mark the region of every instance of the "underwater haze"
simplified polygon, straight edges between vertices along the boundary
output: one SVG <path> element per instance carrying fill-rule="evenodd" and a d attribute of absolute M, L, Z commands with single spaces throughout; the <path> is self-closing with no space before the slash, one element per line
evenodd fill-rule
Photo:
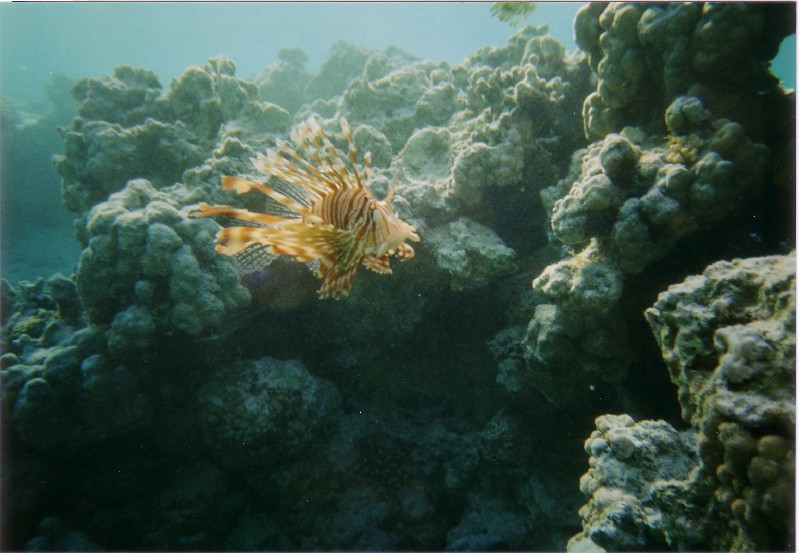
<path fill-rule="evenodd" d="M 15 140 L 5 139 L 5 147 L 20 150 L 6 159 L 17 159 L 2 182 L 30 181 L 35 189 L 23 194 L 14 187 L 3 187 L 2 275 L 11 280 L 31 279 L 50 271 L 70 272 L 80 252 L 74 240 L 71 219 L 61 210 L 58 194 L 59 179 L 48 160 L 50 156 L 61 152 L 61 143 L 52 129 L 68 122 L 75 111 L 63 79 L 109 75 L 118 64 L 151 68 L 164 85 L 186 68 L 223 53 L 236 63 L 238 75 L 251 76 L 276 60 L 280 48 L 301 47 L 307 56 L 306 70 L 316 70 L 329 55 L 331 46 L 338 41 L 350 41 L 363 47 L 381 49 L 394 45 L 423 58 L 458 63 L 479 46 L 503 43 L 511 31 L 510 26 L 491 16 L 489 3 L 414 2 L 410 3 L 334 2 L 303 3 L 287 2 L 260 3 L 240 2 L 165 3 L 129 2 L 99 3 L 32 2 L 28 3 L 0 3 L 0 93 L 6 105 L 11 105 L 24 127 L 48 115 L 48 119 L 26 129 Z M 553 34 L 568 47 L 574 47 L 571 22 L 579 3 L 545 3 L 528 19 L 535 24 L 548 23 Z M 46 234 L 33 221 L 41 217 L 51 223 Z M 55 100 L 51 93 L 61 93 Z"/>
<path fill-rule="evenodd" d="M 436 551 L 794 550 L 796 361 L 796 12 L 795 3 L 330 3 L 0 3 L 0 94 L 2 105 L 0 208 L 0 501 L 2 550 L 307 551 L 327 550 Z"/>

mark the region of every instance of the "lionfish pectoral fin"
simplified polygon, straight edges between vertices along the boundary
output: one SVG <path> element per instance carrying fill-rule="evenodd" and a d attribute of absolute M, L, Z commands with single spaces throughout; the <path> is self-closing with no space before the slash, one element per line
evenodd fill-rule
<path fill-rule="evenodd" d="M 258 227 L 230 227 L 220 229 L 217 240 L 216 251 L 225 255 L 234 256 L 238 254 L 242 251 L 254 245 L 268 245 L 270 233 L 275 230 Z"/>
<path fill-rule="evenodd" d="M 226 217 L 240 221 L 266 226 L 276 225 L 286 221 L 287 219 L 276 216 L 251 212 L 247 210 L 234 208 L 226 205 L 211 205 L 204 203 L 198 205 L 199 211 L 192 212 L 191 216 L 196 218 L 200 217 L 219 216 Z"/>
<path fill-rule="evenodd" d="M 222 228 L 218 236 L 217 251 L 229 255 L 234 255 L 254 245 L 264 246 L 269 254 L 293 256 L 295 261 L 304 262 L 319 259 L 323 265 L 333 265 L 331 260 L 336 259 L 343 246 L 350 238 L 347 233 L 330 225 L 309 225 L 301 221 L 285 221 L 279 228 L 238 227 Z"/>
<path fill-rule="evenodd" d="M 252 273 L 261 270 L 267 269 L 271 264 L 278 257 L 268 252 L 268 247 L 261 244 L 253 244 L 240 251 L 234 256 L 237 269 L 240 274 Z"/>
<path fill-rule="evenodd" d="M 392 270 L 388 256 L 384 256 L 380 257 L 372 255 L 368 255 L 362 260 L 362 264 L 368 269 L 380 274 L 391 274 Z"/>
<path fill-rule="evenodd" d="M 338 299 L 348 296 L 356 275 L 359 266 L 359 262 L 349 265 L 338 263 L 329 267 L 325 273 L 323 283 L 319 291 L 319 295 L 320 299 L 325 299 L 331 297 Z"/>
<path fill-rule="evenodd" d="M 237 177 L 229 176 L 222 176 L 221 182 L 223 189 L 227 191 L 234 191 L 238 194 L 243 194 L 252 190 L 263 186 L 263 185 Z"/>
<path fill-rule="evenodd" d="M 351 238 L 347 232 L 328 224 L 312 225 L 300 220 L 288 222 L 277 229 L 270 229 L 266 234 L 262 243 L 269 246 L 268 251 L 275 254 L 292 256 L 296 262 L 305 262 L 319 260 L 322 266 L 330 266 L 349 242 Z"/>
<path fill-rule="evenodd" d="M 232 176 L 223 176 L 222 181 L 223 188 L 228 191 L 234 191 L 238 194 L 243 194 L 252 190 L 258 190 L 282 206 L 298 214 L 305 214 L 309 212 L 308 208 L 292 198 L 265 185 Z"/>

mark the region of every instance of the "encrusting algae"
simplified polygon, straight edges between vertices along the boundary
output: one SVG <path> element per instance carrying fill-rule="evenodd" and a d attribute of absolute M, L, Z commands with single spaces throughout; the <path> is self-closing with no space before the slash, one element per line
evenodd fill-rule
<path fill-rule="evenodd" d="M 195 217 L 220 216 L 232 219 L 238 226 L 220 229 L 215 250 L 226 255 L 253 257 L 253 249 L 279 255 L 288 255 L 298 262 L 317 262 L 316 275 L 324 280 L 318 294 L 322 298 L 340 298 L 348 295 L 360 265 L 378 273 L 387 274 L 392 272 L 389 259 L 393 254 L 404 260 L 414 257 L 414 250 L 405 240 L 420 241 L 415 228 L 401 220 L 391 208 L 392 189 L 384 200 L 377 200 L 364 184 L 367 177 L 366 169 L 359 166 L 355 147 L 348 122 L 342 117 L 339 122 L 348 145 L 349 169 L 344 156 L 330 141 L 317 121 L 312 117 L 294 130 L 290 138 L 306 153 L 305 158 L 284 141 L 278 141 L 277 148 L 281 153 L 270 150 L 251 159 L 257 170 L 281 180 L 272 187 L 231 176 L 222 177 L 222 188 L 242 194 L 256 189 L 270 198 L 264 214 L 224 205 L 199 204 Z"/>

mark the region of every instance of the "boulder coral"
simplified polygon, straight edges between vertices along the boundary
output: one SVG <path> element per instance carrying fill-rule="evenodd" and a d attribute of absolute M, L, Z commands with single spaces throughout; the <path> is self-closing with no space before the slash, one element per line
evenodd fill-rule
<path fill-rule="evenodd" d="M 24 445 L 49 455 L 61 451 L 76 452 L 88 444 L 100 442 L 114 435 L 124 435 L 147 424 L 151 416 L 151 404 L 142 391 L 142 384 L 128 363 L 112 361 L 105 353 L 103 332 L 87 326 L 82 317 L 76 318 L 69 315 L 79 302 L 75 283 L 59 274 L 46 281 L 22 282 L 16 290 L 5 283 L 3 293 L 11 314 L 3 324 L 2 389 L 3 417 L 13 421 L 17 436 Z"/>
<path fill-rule="evenodd" d="M 465 217 L 461 217 L 449 224 L 432 230 L 428 239 L 431 245 L 436 251 L 436 261 L 438 268 L 450 274 L 450 288 L 455 291 L 479 288 L 501 277 L 514 273 L 518 268 L 515 251 L 505 246 L 492 230 Z"/>
<path fill-rule="evenodd" d="M 661 348 L 689 430 L 679 432 L 663 420 L 634 422 L 628 415 L 598 417 L 595 430 L 586 442 L 590 468 L 581 480 L 581 490 L 590 500 L 581 510 L 584 530 L 569 542 L 568 551 L 592 551 L 653 548 L 727 550 L 777 550 L 790 548 L 794 535 L 793 494 L 795 474 L 794 446 L 796 338 L 796 258 L 794 254 L 716 262 L 699 275 L 693 276 L 663 292 L 645 315 Z"/>
<path fill-rule="evenodd" d="M 219 324 L 226 315 L 249 304 L 250 296 L 241 283 L 231 260 L 214 252 L 216 226 L 210 221 L 190 218 L 173 195 L 155 189 L 149 181 L 138 179 L 129 182 L 123 190 L 112 194 L 108 200 L 94 207 L 87 215 L 87 247 L 81 256 L 76 275 L 78 293 L 90 322 L 96 325 L 109 325 L 109 348 L 112 353 L 122 355 L 150 350 L 158 338 L 173 330 L 196 336 L 209 327 Z"/>
<path fill-rule="evenodd" d="M 539 309 L 529 325 L 526 343 L 533 344 L 534 362 L 544 361 L 536 371 L 543 370 L 559 374 L 553 367 L 571 367 L 581 381 L 599 377 L 608 383 L 623 379 L 629 359 L 622 316 L 612 308 L 621 298 L 624 283 L 671 253 L 681 240 L 708 232 L 721 224 L 758 209 L 767 194 L 770 151 L 766 146 L 751 142 L 738 123 L 724 119 L 715 119 L 696 97 L 678 97 L 667 109 L 664 120 L 671 133 L 667 139 L 646 135 L 637 128 L 627 127 L 619 134 L 613 133 L 575 153 L 568 176 L 555 185 L 541 190 L 542 203 L 550 213 L 550 233 L 555 244 L 573 253 L 555 265 L 547 268 L 533 283 L 533 288 L 542 290 L 554 307 Z M 594 259 L 613 275 L 615 286 L 599 286 L 596 300 L 577 310 L 572 293 L 558 294 L 552 281 L 557 274 L 581 271 L 582 259 Z M 557 336 L 593 343 L 593 356 L 575 356 L 575 349 L 561 347 L 543 348 Z M 604 359 L 604 369 L 598 371 L 597 359 Z M 580 321 L 579 325 L 568 325 L 569 320 Z M 552 353 L 543 357 L 543 349 Z"/>
<path fill-rule="evenodd" d="M 772 121 L 770 97 L 779 103 L 781 94 L 777 78 L 769 70 L 768 63 L 776 54 L 783 38 L 793 32 L 794 5 L 744 3 L 740 4 L 690 3 L 647 4 L 623 2 L 588 3 L 578 11 L 575 20 L 576 43 L 589 55 L 589 62 L 597 77 L 597 90 L 586 97 L 583 110 L 586 136 L 594 140 L 622 130 L 625 125 L 643 126 L 649 133 L 664 127 L 658 116 L 679 95 L 696 96 L 718 116 L 739 121 L 751 136 L 763 140 L 763 133 Z"/>
<path fill-rule="evenodd" d="M 568 163 L 568 152 L 583 144 L 582 137 L 574 132 L 576 108 L 588 87 L 588 76 L 580 57 L 566 53 L 561 45 L 546 33 L 547 27 L 527 26 L 510 38 L 507 46 L 483 48 L 449 71 L 438 69 L 430 74 L 437 81 L 432 90 L 441 89 L 446 85 L 458 92 L 454 100 L 447 100 L 449 116 L 441 121 L 426 121 L 427 128 L 421 128 L 410 136 L 399 154 L 398 166 L 405 178 L 400 184 L 400 191 L 409 201 L 416 216 L 423 219 L 453 219 L 456 211 L 508 218 L 501 223 L 510 224 L 509 210 L 522 219 L 531 217 L 517 212 L 509 204 L 536 207 L 538 190 L 547 182 L 552 182 Z"/>
<path fill-rule="evenodd" d="M 793 528 L 794 457 L 796 342 L 796 255 L 715 262 L 700 276 L 692 277 L 662 293 L 656 304 L 645 313 L 663 353 L 673 383 L 678 387 L 678 397 L 684 417 L 698 432 L 698 447 L 706 477 L 714 485 L 716 505 L 735 521 L 735 527 L 720 536 L 719 546 L 736 548 L 779 549 L 785 547 Z"/>
<path fill-rule="evenodd" d="M 573 537 L 567 544 L 567 551 L 573 552 L 638 550 L 651 549 L 674 550 L 690 550 L 703 546 L 704 530 L 696 518 L 700 514 L 691 502 L 693 484 L 690 480 L 698 461 L 694 431 L 678 431 L 664 421 L 634 421 L 629 415 L 604 415 L 596 419 L 596 429 L 585 442 L 584 449 L 590 457 L 590 468 L 580 481 L 581 492 L 591 500 L 579 510 L 584 523 L 583 533 Z"/>
<path fill-rule="evenodd" d="M 263 466 L 278 462 L 283 463 L 297 455 L 323 433 L 335 415 L 341 401 L 339 393 L 332 383 L 312 376 L 300 362 L 264 358 L 259 360 L 237 363 L 209 374 L 199 389 L 198 402 L 204 418 L 202 422 L 210 450 L 221 463 L 239 469 L 251 466 Z"/>
<path fill-rule="evenodd" d="M 748 139 L 740 124 L 726 119 L 714 119 L 697 97 L 678 97 L 667 109 L 664 117 L 670 134 L 666 141 L 647 136 L 632 128 L 625 128 L 621 134 L 613 133 L 587 147 L 573 165 L 570 175 L 555 186 L 542 191 L 543 204 L 551 210 L 551 227 L 554 238 L 567 246 L 579 249 L 595 238 L 607 257 L 625 273 L 636 274 L 669 252 L 679 240 L 690 234 L 707 229 L 741 213 L 764 196 L 768 185 L 769 149 Z"/>

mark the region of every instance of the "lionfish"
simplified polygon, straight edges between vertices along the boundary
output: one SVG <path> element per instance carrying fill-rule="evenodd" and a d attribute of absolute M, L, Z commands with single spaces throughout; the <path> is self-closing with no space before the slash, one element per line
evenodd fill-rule
<path fill-rule="evenodd" d="M 318 293 L 320 298 L 341 298 L 348 295 L 360 265 L 383 275 L 392 273 L 389 258 L 394 255 L 405 261 L 414 256 L 414 250 L 405 240 L 420 241 L 415 228 L 399 218 L 390 207 L 397 177 L 384 200 L 377 200 L 365 185 L 370 158 L 368 153 L 364 158 L 363 168 L 358 163 L 356 150 L 348 122 L 341 117 L 340 124 L 348 146 L 349 169 L 344 154 L 332 144 L 317 121 L 313 117 L 292 131 L 291 140 L 305 152 L 305 157 L 280 139 L 276 146 L 280 153 L 270 150 L 250 160 L 258 170 L 279 180 L 272 187 L 231 176 L 222 177 L 222 188 L 242 194 L 255 189 L 268 197 L 266 213 L 257 213 L 224 205 L 199 204 L 195 217 L 222 216 L 233 220 L 238 226 L 222 228 L 218 234 L 216 251 L 228 255 L 251 258 L 253 249 L 291 256 L 298 262 L 316 262 L 316 277 L 324 279 Z"/>

